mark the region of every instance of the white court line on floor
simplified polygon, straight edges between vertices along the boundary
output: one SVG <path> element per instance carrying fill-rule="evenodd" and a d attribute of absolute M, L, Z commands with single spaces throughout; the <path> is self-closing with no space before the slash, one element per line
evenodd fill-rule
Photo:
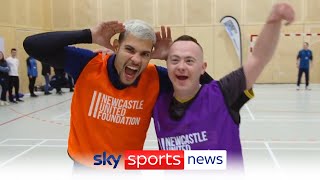
<path fill-rule="evenodd" d="M 0 144 L 2 144 L 8 141 L 8 139 L 6 139 L 2 141 L 1 140 Z"/>
<path fill-rule="evenodd" d="M 35 145 L 34 145 L 28 149 L 17 155 L 1 164 L 0 163 L 0 168 L 4 167 L 4 166 L 17 158 L 23 155 L 37 147 L 42 144 L 48 141 L 46 140 L 44 140 L 39 143 Z"/>
<path fill-rule="evenodd" d="M 248 111 L 250 116 L 252 120 L 255 120 L 255 116 L 254 118 L 253 114 L 247 104 L 245 104 L 245 106 L 247 110 Z"/>
<path fill-rule="evenodd" d="M 268 143 L 266 142 L 264 142 L 265 146 L 266 146 L 269 153 L 271 157 L 275 164 L 276 168 L 280 169 L 280 166 L 275 156 Z"/>

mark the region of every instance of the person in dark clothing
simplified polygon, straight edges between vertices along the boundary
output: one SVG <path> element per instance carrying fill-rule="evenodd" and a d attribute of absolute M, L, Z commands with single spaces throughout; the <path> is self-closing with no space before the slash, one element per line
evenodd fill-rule
<path fill-rule="evenodd" d="M 1 50 L 0 52 L 0 84 L 2 89 L 1 94 L 1 98 L 0 105 L 6 105 L 10 104 L 6 101 L 7 90 L 8 92 L 9 80 L 9 76 L 8 74 L 9 70 L 10 70 L 6 61 L 4 58 L 3 52 Z"/>
<path fill-rule="evenodd" d="M 305 89 L 307 90 L 311 90 L 309 87 L 309 75 L 310 63 L 312 68 L 312 63 L 313 57 L 312 52 L 309 48 L 309 44 L 306 42 L 304 42 L 303 47 L 303 49 L 299 51 L 298 55 L 297 56 L 297 63 L 298 73 L 297 86 L 297 90 L 300 90 L 300 86 L 302 74 L 304 73 L 305 75 Z"/>
<path fill-rule="evenodd" d="M 67 81 L 65 77 L 65 72 L 63 68 L 54 68 L 55 76 L 52 77 L 50 85 L 56 89 L 56 94 L 62 95 L 61 94 L 63 93 L 61 88 L 65 86 L 66 86 L 67 82 Z"/>
<path fill-rule="evenodd" d="M 66 73 L 68 81 L 68 86 L 70 90 L 70 92 L 73 92 L 74 91 L 73 87 L 74 89 L 74 85 L 72 76 L 70 74 Z"/>
<path fill-rule="evenodd" d="M 58 68 L 54 67 L 54 70 L 55 74 L 52 78 L 50 84 L 52 87 L 56 89 L 56 93 L 62 95 L 60 94 L 65 93 L 60 89 L 63 88 L 68 88 L 70 89 L 70 93 L 71 92 L 75 91 L 73 89 L 74 85 L 72 76 L 68 73 L 67 74 L 63 68 Z"/>
<path fill-rule="evenodd" d="M 37 97 L 37 96 L 34 92 L 36 79 L 38 75 L 37 64 L 36 59 L 32 58 L 34 57 L 29 56 L 26 61 L 27 61 L 27 70 L 29 81 L 29 88 L 30 96 L 33 97 Z"/>
<path fill-rule="evenodd" d="M 45 95 L 50 95 L 51 93 L 49 92 L 49 88 L 50 84 L 49 86 L 51 71 L 51 66 L 45 63 L 41 62 L 42 68 L 42 76 L 43 74 L 45 81 L 44 90 L 45 94 L 44 92 Z"/>

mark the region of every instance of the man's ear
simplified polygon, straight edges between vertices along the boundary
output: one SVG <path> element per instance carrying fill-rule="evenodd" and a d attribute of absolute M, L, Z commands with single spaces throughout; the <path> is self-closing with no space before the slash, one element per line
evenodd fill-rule
<path fill-rule="evenodd" d="M 202 70 L 201 74 L 203 75 L 205 73 L 207 66 L 207 62 L 203 62 L 202 66 Z"/>
<path fill-rule="evenodd" d="M 118 39 L 114 39 L 113 44 L 114 52 L 117 53 L 119 49 L 120 46 L 119 41 Z"/>

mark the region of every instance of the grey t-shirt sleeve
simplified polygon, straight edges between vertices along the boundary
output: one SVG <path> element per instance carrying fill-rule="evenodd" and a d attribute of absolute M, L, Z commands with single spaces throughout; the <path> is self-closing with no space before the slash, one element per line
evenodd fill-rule
<path fill-rule="evenodd" d="M 239 97 L 245 90 L 246 88 L 246 80 L 244 72 L 242 67 L 230 73 L 222 78 L 218 81 L 222 92 L 224 96 L 224 98 L 226 102 L 228 107 L 231 107 Z"/>

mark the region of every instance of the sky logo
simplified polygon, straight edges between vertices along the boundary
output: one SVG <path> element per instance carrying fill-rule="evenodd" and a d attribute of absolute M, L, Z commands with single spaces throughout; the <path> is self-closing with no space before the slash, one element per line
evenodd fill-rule
<path fill-rule="evenodd" d="M 112 154 L 107 156 L 107 153 L 105 152 L 101 153 L 103 154 L 98 154 L 93 157 L 94 161 L 94 165 L 97 166 L 103 165 L 104 166 L 108 164 L 109 166 L 113 166 L 113 169 L 117 168 L 118 165 L 120 161 L 121 157 L 121 155 L 120 155 L 117 157 L 116 157 L 113 155 Z"/>

